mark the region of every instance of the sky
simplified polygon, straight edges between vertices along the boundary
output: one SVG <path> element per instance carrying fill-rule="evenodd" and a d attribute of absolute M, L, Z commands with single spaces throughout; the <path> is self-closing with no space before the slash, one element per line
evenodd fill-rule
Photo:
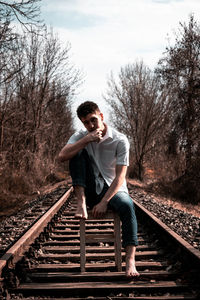
<path fill-rule="evenodd" d="M 153 69 L 169 44 L 173 44 L 174 34 L 180 27 L 179 23 L 184 22 L 188 23 L 190 14 L 194 15 L 195 20 L 199 22 L 200 18 L 200 0 L 42 0 L 41 5 L 41 17 L 47 26 L 51 26 L 64 46 L 68 41 L 71 45 L 70 56 L 71 61 L 82 73 L 84 77 L 84 82 L 74 100 L 73 113 L 75 113 L 76 108 L 80 103 L 88 100 L 96 102 L 100 107 L 107 119 L 109 118 L 108 112 L 108 108 L 103 98 L 106 93 L 107 85 L 107 81 L 111 73 L 117 78 L 120 68 L 128 64 L 133 64 L 137 61 L 143 61 L 149 68 Z"/>

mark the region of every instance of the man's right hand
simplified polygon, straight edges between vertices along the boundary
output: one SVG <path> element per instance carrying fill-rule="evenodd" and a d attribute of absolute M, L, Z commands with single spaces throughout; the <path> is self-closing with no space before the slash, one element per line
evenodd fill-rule
<path fill-rule="evenodd" d="M 99 142 L 102 138 L 102 130 L 98 128 L 97 129 L 92 131 L 87 134 L 88 142 Z"/>

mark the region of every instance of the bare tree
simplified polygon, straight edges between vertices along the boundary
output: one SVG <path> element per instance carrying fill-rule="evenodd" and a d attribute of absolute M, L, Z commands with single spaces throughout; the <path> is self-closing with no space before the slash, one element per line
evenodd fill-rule
<path fill-rule="evenodd" d="M 166 102 L 167 96 L 165 90 L 159 92 L 159 82 L 157 77 L 141 62 L 132 65 L 128 65 L 122 68 L 119 74 L 119 78 L 116 82 L 112 74 L 108 82 L 108 87 L 107 96 L 104 97 L 112 110 L 112 119 L 115 127 L 127 135 L 131 142 L 131 148 L 134 165 L 134 172 L 141 180 L 143 177 L 143 171 L 145 156 L 155 147 L 159 140 L 158 136 L 165 123 Z"/>
<path fill-rule="evenodd" d="M 185 153 L 185 172 L 190 172 L 198 155 L 198 150 L 200 146 L 200 103 L 199 99 L 200 93 L 200 27 L 194 20 L 193 16 L 191 16 L 188 24 L 180 24 L 180 28 L 176 36 L 176 40 L 174 46 L 169 46 L 166 50 L 165 56 L 160 60 L 157 72 L 161 77 L 163 81 L 163 86 L 167 87 L 172 95 L 170 103 L 171 119 L 170 117 L 172 135 L 177 137 L 171 141 L 171 146 L 173 140 L 173 147 L 174 149 L 178 147 L 181 151 Z"/>
<path fill-rule="evenodd" d="M 5 151 L 11 147 L 12 151 L 7 151 L 7 160 L 11 165 L 19 167 L 22 162 L 29 169 L 32 164 L 31 156 L 38 155 L 42 158 L 47 157 L 53 160 L 56 152 L 60 150 L 60 144 L 65 142 L 71 133 L 73 124 L 72 120 L 70 107 L 72 98 L 80 82 L 80 73 L 70 62 L 69 56 L 70 44 L 68 43 L 64 49 L 57 37 L 51 32 L 46 31 L 44 34 L 30 33 L 18 39 L 15 49 L 14 56 L 10 58 L 10 64 L 15 68 L 21 70 L 16 74 L 14 80 L 6 84 L 8 97 L 3 96 L 5 104 L 0 107 L 4 114 L 1 129 L 2 135 L 1 142 L 2 150 Z"/>
<path fill-rule="evenodd" d="M 22 25 L 26 27 L 31 25 L 38 24 L 41 22 L 39 18 L 40 12 L 40 8 L 38 4 L 41 0 L 21 0 L 17 1 L 11 0 L 7 0 L 5 1 L 0 1 L 0 21 L 3 22 L 9 22 L 16 20 Z"/>
<path fill-rule="evenodd" d="M 38 4 L 41 0 L 20 0 L 18 1 L 9 0 L 5 1 L 0 1 L 0 84 L 4 82 L 12 80 L 14 75 L 20 70 L 16 69 L 10 67 L 9 61 L 9 57 L 14 54 L 10 54 L 15 48 L 15 43 L 19 35 L 15 28 L 15 23 L 21 24 L 22 28 L 27 30 L 30 32 L 34 31 L 39 27 L 42 29 L 43 26 L 41 20 L 39 18 L 40 12 L 40 8 Z"/>
<path fill-rule="evenodd" d="M 70 55 L 70 44 L 63 45 L 53 33 L 53 31 L 49 32 L 40 22 L 39 17 L 39 5 L 40 0 L 21 0 L 15 1 L 8 0 L 4 1 L 0 1 L 0 195 L 6 194 L 6 199 L 9 192 L 14 193 L 30 193 L 44 183 L 46 175 L 52 170 L 56 170 L 55 158 L 59 150 L 71 134 L 73 129 L 73 123 L 71 109 L 71 103 L 81 79 L 80 72 L 71 64 Z M 16 24 L 21 25 L 22 29 L 21 33 L 17 33 Z"/>

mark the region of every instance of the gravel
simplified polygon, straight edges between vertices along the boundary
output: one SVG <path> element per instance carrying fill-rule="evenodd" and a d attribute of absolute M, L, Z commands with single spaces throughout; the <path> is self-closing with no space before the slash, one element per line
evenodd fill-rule
<path fill-rule="evenodd" d="M 130 189 L 130 196 L 137 201 L 150 211 L 184 239 L 194 247 L 200 251 L 200 218 L 194 216 L 172 207 L 164 204 L 155 200 L 152 195 L 147 195 L 141 191 Z M 66 191 L 66 188 L 57 188 L 57 189 L 51 193 L 39 197 L 33 201 L 27 206 L 16 214 L 9 217 L 3 220 L 0 224 L 0 256 L 32 225 L 35 220 L 45 213 L 49 207 L 53 205 L 57 199 L 61 197 Z"/>
<path fill-rule="evenodd" d="M 25 233 L 35 221 L 47 211 L 66 191 L 66 188 L 58 188 L 52 192 L 42 196 L 39 196 L 28 204 L 22 209 L 17 213 L 9 216 L 0 222 L 0 256 L 18 239 L 19 239 L 21 235 Z"/>
<path fill-rule="evenodd" d="M 194 247 L 200 251 L 200 218 L 196 217 L 181 210 L 176 209 L 169 205 L 166 205 L 159 201 L 154 199 L 153 195 L 146 194 L 140 190 L 139 191 L 134 189 L 130 188 L 130 193 L 131 197 L 141 204 L 150 211 L 184 239 Z M 66 191 L 66 188 L 58 188 L 53 192 L 38 198 L 33 201 L 22 210 L 15 214 L 3 220 L 0 224 L 0 255 L 18 239 L 31 225 L 38 218 L 47 211 L 47 209 L 53 205 L 57 199 L 61 197 Z M 11 299 L 28 299 L 32 300 L 37 299 L 48 299 L 44 297 L 28 297 L 24 298 L 23 295 L 11 295 Z"/>
<path fill-rule="evenodd" d="M 185 212 L 181 210 L 173 208 L 172 206 L 164 204 L 154 199 L 153 195 L 148 195 L 143 193 L 139 191 L 135 191 L 131 189 L 130 192 L 131 197 L 141 204 L 171 229 L 185 240 L 196 249 L 200 250 L 200 218 L 193 215 Z"/>

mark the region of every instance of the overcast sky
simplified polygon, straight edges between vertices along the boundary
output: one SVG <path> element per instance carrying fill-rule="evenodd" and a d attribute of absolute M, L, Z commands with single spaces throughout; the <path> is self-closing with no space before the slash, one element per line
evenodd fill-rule
<path fill-rule="evenodd" d="M 168 43 L 168 37 L 173 42 L 174 33 L 179 27 L 179 22 L 184 22 L 188 23 L 190 14 L 194 14 L 194 18 L 199 22 L 200 18 L 200 0 L 42 0 L 42 8 L 41 6 L 42 17 L 46 24 L 52 26 L 55 32 L 63 43 L 70 42 L 71 46 L 71 60 L 77 68 L 83 72 L 85 81 L 77 96 L 74 108 L 81 102 L 88 100 L 96 101 L 105 112 L 106 108 L 101 95 L 105 93 L 107 86 L 107 78 L 112 70 L 117 77 L 121 66 L 141 60 L 148 66 L 153 69 L 161 57 Z"/>

